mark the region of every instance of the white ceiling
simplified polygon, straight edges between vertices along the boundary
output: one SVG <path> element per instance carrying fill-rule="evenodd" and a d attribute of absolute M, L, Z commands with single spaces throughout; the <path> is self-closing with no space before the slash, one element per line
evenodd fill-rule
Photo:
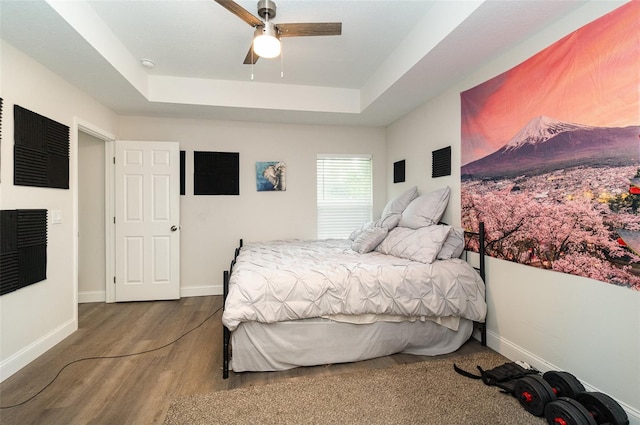
<path fill-rule="evenodd" d="M 300 123 L 385 126 L 412 110 L 486 61 L 511 48 L 531 35 L 584 4 L 585 0 L 437 1 L 429 0 L 279 0 L 275 22 L 342 22 L 342 36 L 283 38 L 283 59 L 260 59 L 254 67 L 242 63 L 250 45 L 254 29 L 212 0 L 0 0 L 0 34 L 2 38 L 103 103 L 118 114 Z M 239 4 L 257 17 L 257 0 L 238 0 Z M 156 65 L 151 71 L 139 64 L 142 58 L 152 59 Z"/>

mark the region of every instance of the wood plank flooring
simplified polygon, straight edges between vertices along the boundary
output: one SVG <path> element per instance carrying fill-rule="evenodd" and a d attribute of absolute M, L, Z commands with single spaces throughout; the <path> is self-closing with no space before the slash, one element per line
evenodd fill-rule
<path fill-rule="evenodd" d="M 4 407 L 22 402 L 35 394 L 54 378 L 60 369 L 68 363 L 85 357 L 114 356 L 155 349 L 164 346 L 200 324 L 202 325 L 167 347 L 136 356 L 81 361 L 68 366 L 51 385 L 30 401 L 20 406 L 0 410 L 0 423 L 4 425 L 143 424 L 162 424 L 172 398 L 275 382 L 299 376 L 328 375 L 429 360 L 434 358 L 399 354 L 362 362 L 292 369 L 288 371 L 259 373 L 230 373 L 230 378 L 223 381 L 221 372 L 222 354 L 221 296 L 184 298 L 178 301 L 141 302 L 108 304 L 96 303 L 79 304 L 79 330 L 30 364 L 0 384 L 0 405 Z M 453 355 L 488 350 L 472 339 Z"/>

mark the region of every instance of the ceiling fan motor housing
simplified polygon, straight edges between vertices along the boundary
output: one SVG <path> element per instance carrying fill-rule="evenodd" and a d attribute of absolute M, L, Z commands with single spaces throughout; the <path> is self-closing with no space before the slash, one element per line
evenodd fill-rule
<path fill-rule="evenodd" d="M 275 18 L 276 14 L 276 5 L 274 1 L 270 0 L 258 0 L 258 13 L 260 17 L 267 20 Z"/>
<path fill-rule="evenodd" d="M 280 39 L 280 36 L 276 27 L 274 23 L 268 22 L 264 22 L 264 26 L 257 27 L 254 32 L 254 37 L 257 37 L 263 35 L 267 35 L 275 38 Z"/>

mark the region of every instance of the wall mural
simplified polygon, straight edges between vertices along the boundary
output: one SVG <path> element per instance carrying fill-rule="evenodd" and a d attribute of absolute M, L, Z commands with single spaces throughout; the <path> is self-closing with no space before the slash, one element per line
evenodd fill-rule
<path fill-rule="evenodd" d="M 640 2 L 630 2 L 567 36 L 514 68 L 461 94 L 462 116 L 461 141 L 461 176 L 462 224 L 465 228 L 477 230 L 478 222 L 484 220 L 487 234 L 487 253 L 491 256 L 540 268 L 582 276 L 640 290 L 640 31 Z"/>

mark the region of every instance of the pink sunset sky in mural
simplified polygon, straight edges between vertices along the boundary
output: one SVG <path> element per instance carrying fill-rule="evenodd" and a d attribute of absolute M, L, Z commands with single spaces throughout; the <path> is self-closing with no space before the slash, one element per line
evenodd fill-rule
<path fill-rule="evenodd" d="M 640 71 L 640 34 L 637 30 L 640 20 L 640 2 L 633 1 L 598 20 L 600 25 L 587 25 L 570 34 L 514 68 L 482 84 L 462 93 L 462 165 L 483 157 L 501 148 L 533 118 L 544 115 L 556 120 L 592 126 L 621 127 L 640 124 L 640 90 L 638 86 Z M 567 61 L 566 57 L 574 57 L 573 61 Z"/>

